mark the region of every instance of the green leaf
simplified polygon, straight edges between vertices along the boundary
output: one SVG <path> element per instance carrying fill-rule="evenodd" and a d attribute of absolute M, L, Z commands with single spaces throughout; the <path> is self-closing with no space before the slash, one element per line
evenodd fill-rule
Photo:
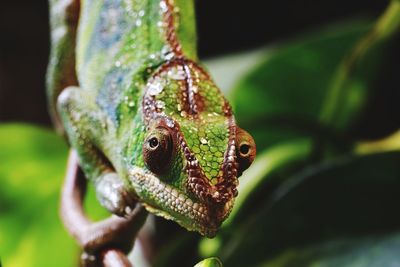
<path fill-rule="evenodd" d="M 382 73 L 382 68 L 390 69 L 387 63 L 389 62 L 392 55 L 393 46 L 398 46 L 393 41 L 395 34 L 400 27 L 400 4 L 392 0 L 387 8 L 372 27 L 345 56 L 336 71 L 328 88 L 328 92 L 325 98 L 324 105 L 320 115 L 320 122 L 333 129 L 341 131 L 348 131 L 348 128 L 353 126 L 355 120 L 362 117 L 361 114 L 366 105 L 366 99 L 372 97 L 372 91 L 379 89 L 380 91 L 382 86 L 379 81 L 392 79 L 396 79 L 398 84 L 397 75 L 386 75 L 386 73 Z M 397 66 L 398 62 L 394 64 Z"/>
<path fill-rule="evenodd" d="M 218 258 L 212 257 L 214 258 L 209 258 L 202 261 L 196 264 L 194 267 L 223 267 L 222 263 L 221 262 Z"/>
<path fill-rule="evenodd" d="M 79 250 L 74 241 L 68 234 L 62 225 L 58 215 L 59 203 L 59 196 L 65 172 L 66 161 L 68 150 L 66 142 L 52 131 L 34 126 L 19 124 L 2 124 L 0 128 L 0 180 L 3 184 L 0 188 L 0 253 L 4 266 L 12 267 L 27 266 L 74 266 L 78 263 Z M 96 200 L 92 196 L 87 203 L 88 211 L 96 217 L 101 213 Z"/>
<path fill-rule="evenodd" d="M 300 137 L 308 137 L 312 135 L 321 135 L 324 130 L 318 123 L 319 117 L 329 84 L 344 55 L 348 52 L 361 36 L 366 33 L 370 23 L 362 22 L 353 22 L 326 29 L 324 31 L 312 34 L 303 39 L 269 52 L 261 63 L 239 82 L 232 93 L 231 97 L 239 124 L 254 135 L 258 149 L 263 149 L 279 142 Z"/>
<path fill-rule="evenodd" d="M 275 258 L 289 250 L 297 250 L 306 246 L 326 241 L 351 237 L 353 239 L 389 231 L 398 231 L 400 226 L 400 215 L 397 211 L 400 200 L 400 169 L 398 165 L 400 158 L 400 152 L 392 152 L 366 156 L 357 158 L 346 158 L 325 164 L 317 168 L 311 168 L 293 177 L 283 184 L 272 196 L 262 198 L 258 204 L 258 211 L 241 219 L 240 227 L 231 228 L 227 226 L 217 238 L 221 239 L 218 253 L 214 254 L 222 259 L 227 266 L 254 266 Z"/>
<path fill-rule="evenodd" d="M 64 230 L 58 217 L 58 206 L 59 194 L 65 170 L 67 147 L 64 141 L 51 131 L 32 126 L 15 124 L 0 125 L 0 179 L 2 183 L 0 190 L 0 253 L 5 266 L 72 266 L 77 262 L 78 250 L 73 241 Z"/>
<path fill-rule="evenodd" d="M 278 170 L 282 172 L 289 169 L 294 165 L 300 164 L 304 166 L 312 150 L 312 143 L 306 139 L 300 139 L 274 146 L 257 155 L 257 157 L 251 168 L 244 172 L 243 176 L 240 179 L 240 183 L 238 188 L 239 194 L 235 201 L 235 205 L 231 213 L 229 218 L 225 221 L 224 226 L 229 225 L 232 221 L 237 220 L 240 222 L 240 218 L 235 218 L 240 215 L 243 216 L 253 212 L 253 197 L 258 192 L 264 195 L 266 194 L 259 189 L 264 187 L 264 184 L 270 182 L 268 181 L 274 177 L 276 181 L 278 178 L 273 176 Z"/>
<path fill-rule="evenodd" d="M 229 237 L 231 233 L 242 226 L 251 217 L 259 211 L 260 205 L 260 201 L 267 201 L 271 193 L 290 175 L 303 168 L 308 163 L 312 147 L 312 143 L 307 139 L 300 139 L 276 145 L 258 155 L 255 161 L 249 169 L 240 177 L 240 181 L 238 189 L 239 193 L 232 211 L 230 215 L 223 224 L 216 238 L 212 239 L 203 238 L 199 245 L 199 252 L 202 257 L 209 257 L 216 254 L 219 249 L 224 245 L 222 240 L 226 240 L 227 235 Z"/>
<path fill-rule="evenodd" d="M 388 234 L 374 235 L 358 238 L 344 238 L 336 240 L 332 240 L 314 245 L 307 246 L 302 248 L 288 250 L 274 258 L 259 265 L 266 267 L 299 267 L 314 266 L 325 267 L 348 266 L 376 267 L 379 266 L 396 266 L 400 265 L 400 259 L 398 250 L 400 246 L 400 233 L 390 233 Z"/>

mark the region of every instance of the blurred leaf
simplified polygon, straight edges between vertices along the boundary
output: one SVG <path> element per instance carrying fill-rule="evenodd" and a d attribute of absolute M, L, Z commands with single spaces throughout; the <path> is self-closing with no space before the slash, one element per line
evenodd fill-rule
<path fill-rule="evenodd" d="M 268 201 L 273 191 L 290 175 L 301 169 L 308 163 L 312 148 L 312 144 L 309 139 L 300 139 L 276 145 L 258 155 L 255 161 L 249 169 L 244 172 L 243 176 L 239 178 L 240 182 L 238 188 L 239 194 L 235 201 L 235 204 L 230 215 L 223 224 L 217 237 L 213 239 L 203 238 L 200 243 L 199 252 L 202 257 L 209 257 L 216 254 L 219 249 L 223 246 L 222 240 L 233 231 L 238 228 L 261 209 L 264 202 Z"/>
<path fill-rule="evenodd" d="M 77 262 L 77 248 L 62 226 L 58 216 L 58 206 L 59 194 L 64 174 L 67 151 L 67 147 L 62 139 L 50 131 L 27 125 L 8 124 L 0 126 L 0 179 L 2 183 L 0 190 L 0 252 L 5 266 L 70 266 Z"/>
<path fill-rule="evenodd" d="M 283 253 L 288 249 L 295 249 L 332 239 L 352 237 L 354 238 L 372 234 L 398 230 L 400 226 L 400 215 L 397 211 L 400 200 L 400 165 L 400 152 L 392 152 L 366 156 L 358 158 L 348 158 L 329 163 L 317 168 L 311 168 L 290 179 L 271 197 L 259 204 L 258 212 L 254 213 L 243 219 L 240 227 L 231 228 L 226 226 L 217 238 L 221 239 L 220 249 L 216 255 L 228 266 L 254 266 Z"/>
<path fill-rule="evenodd" d="M 321 110 L 327 87 L 331 80 L 333 74 L 344 56 L 362 35 L 366 33 L 370 24 L 365 22 L 354 22 L 337 26 L 311 35 L 301 40 L 279 48 L 269 53 L 266 59 L 262 62 L 238 83 L 231 97 L 240 126 L 254 134 L 258 148 L 262 149 L 278 142 L 298 137 L 310 136 L 310 133 L 321 133 L 321 128 L 318 124 L 318 117 Z"/>
<path fill-rule="evenodd" d="M 79 250 L 74 241 L 67 233 L 58 217 L 59 197 L 65 171 L 67 151 L 66 142 L 52 131 L 28 125 L 16 124 L 2 124 L 0 128 L 0 179 L 2 183 L 0 190 L 0 253 L 4 266 L 11 267 L 28 266 L 74 266 L 78 263 Z M 92 195 L 87 206 L 91 214 L 98 217 L 101 212 L 96 201 Z"/>
<path fill-rule="evenodd" d="M 200 262 L 193 267 L 223 267 L 222 263 L 221 262 L 218 258 L 209 258 Z"/>
<path fill-rule="evenodd" d="M 355 149 L 355 152 L 359 154 L 364 154 L 382 152 L 387 151 L 400 150 L 400 131 L 398 131 L 393 134 L 381 140 L 368 142 L 362 142 L 358 143 Z"/>
<path fill-rule="evenodd" d="M 234 208 L 231 213 L 230 217 L 225 221 L 224 226 L 226 226 L 234 220 L 240 220 L 240 218 L 236 218 L 238 213 L 244 213 L 244 216 L 252 212 L 251 204 L 244 207 L 245 203 L 251 202 L 252 195 L 262 186 L 262 184 L 267 182 L 277 170 L 288 169 L 294 164 L 301 162 L 305 162 L 308 158 L 311 152 L 312 144 L 308 139 L 300 139 L 299 140 L 295 140 L 274 146 L 257 155 L 257 157 L 255 161 L 249 169 L 245 171 L 242 177 L 240 177 L 240 183 L 238 189 L 240 193 L 236 199 Z M 265 198 L 265 193 L 263 195 Z"/>
<path fill-rule="evenodd" d="M 217 58 L 207 59 L 202 62 L 205 65 L 212 76 L 215 82 L 222 91 L 225 94 L 229 96 L 234 87 L 249 71 L 249 70 L 253 69 L 260 64 L 260 59 L 265 60 L 273 49 L 268 47 L 259 48 L 259 49 L 232 54 L 222 56 Z"/>
<path fill-rule="evenodd" d="M 373 84 L 377 79 L 381 71 L 382 67 L 388 68 L 387 64 L 381 64 L 388 61 L 382 59 L 393 54 L 387 52 L 394 35 L 400 27 L 400 4 L 396 1 L 391 1 L 387 8 L 374 24 L 367 34 L 362 37 L 351 50 L 347 53 L 336 71 L 328 88 L 328 92 L 323 103 L 324 105 L 320 115 L 320 119 L 322 123 L 336 130 L 348 130 L 349 126 L 355 127 L 352 122 L 359 116 L 364 106 L 365 99 L 371 95 L 371 91 L 375 88 Z M 378 84 L 378 88 L 382 87 Z"/>
<path fill-rule="evenodd" d="M 382 69 L 384 60 L 389 56 L 392 49 L 387 49 L 390 42 L 381 42 L 358 62 L 357 69 L 348 76 L 345 85 L 340 94 L 335 94 L 335 85 L 337 77 L 337 71 L 342 61 L 351 49 L 370 28 L 371 23 L 361 22 L 351 22 L 311 35 L 303 40 L 268 52 L 262 62 L 238 83 L 232 93 L 231 97 L 239 123 L 244 128 L 253 134 L 259 149 L 263 149 L 279 142 L 299 137 L 307 137 L 331 139 L 335 141 L 333 148 L 347 149 L 346 145 L 352 140 L 345 140 L 343 135 L 353 129 L 360 119 L 365 111 L 368 101 L 377 85 L 378 76 L 387 75 Z M 320 124 L 320 117 L 329 117 Z M 327 112 L 332 109 L 339 112 Z M 338 128 L 339 132 L 331 131 Z"/>
<path fill-rule="evenodd" d="M 200 237 L 198 233 L 193 232 L 189 232 L 182 228 L 181 227 L 178 231 L 174 232 L 174 238 L 167 243 L 159 249 L 157 256 L 152 263 L 152 266 L 157 267 L 182 266 L 191 266 L 201 259 L 198 256 L 196 252 L 196 248 Z M 156 233 L 164 238 L 168 233 L 160 231 Z M 176 260 L 179 259 L 179 261 Z"/>
<path fill-rule="evenodd" d="M 400 233 L 385 234 L 363 237 L 354 239 L 346 238 L 329 241 L 301 248 L 289 250 L 268 261 L 261 264 L 258 266 L 271 267 L 300 267 L 313 266 L 326 267 L 349 266 L 375 267 L 380 266 L 400 266 L 400 260 L 399 254 L 400 244 Z"/>

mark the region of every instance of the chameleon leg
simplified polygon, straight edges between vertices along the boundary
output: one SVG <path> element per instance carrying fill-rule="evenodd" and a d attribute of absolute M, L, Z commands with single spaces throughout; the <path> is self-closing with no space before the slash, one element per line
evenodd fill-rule
<path fill-rule="evenodd" d="M 134 239 L 145 220 L 147 213 L 140 205 L 136 205 L 132 212 L 125 218 L 114 216 L 99 222 L 94 223 L 89 220 L 84 213 L 83 208 L 83 202 L 86 186 L 86 180 L 79 168 L 77 155 L 75 151 L 71 151 L 69 157 L 66 176 L 61 197 L 61 217 L 64 224 L 69 231 L 79 243 L 85 252 L 82 255 L 82 262 L 83 266 L 99 266 L 100 261 L 106 266 L 131 266 L 129 262 L 124 255 L 132 249 Z"/>
<path fill-rule="evenodd" d="M 80 0 L 50 0 L 50 13 L 51 35 L 51 46 L 48 69 L 47 72 L 47 91 L 49 110 L 56 128 L 60 133 L 63 132 L 63 127 L 56 111 L 56 104 L 58 96 L 64 88 L 69 86 L 78 85 L 75 68 L 75 54 L 76 34 L 79 16 L 80 4 Z"/>
<path fill-rule="evenodd" d="M 95 107 L 91 107 L 90 102 L 82 89 L 75 87 L 70 87 L 63 90 L 58 99 L 58 109 L 60 116 L 64 123 L 66 132 L 68 133 L 69 140 L 72 146 L 78 149 L 77 152 L 80 160 L 81 166 L 88 179 L 93 181 L 96 191 L 97 197 L 102 205 L 112 213 L 122 216 L 127 215 L 133 209 L 135 202 L 133 193 L 129 194 L 124 188 L 124 183 L 115 172 L 113 166 L 107 158 L 102 152 L 104 148 L 95 145 L 101 143 L 102 138 L 112 138 L 112 126 L 109 126 L 106 118 Z"/>

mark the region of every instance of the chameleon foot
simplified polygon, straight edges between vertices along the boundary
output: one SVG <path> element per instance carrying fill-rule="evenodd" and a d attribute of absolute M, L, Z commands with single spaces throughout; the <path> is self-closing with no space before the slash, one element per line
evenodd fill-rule
<path fill-rule="evenodd" d="M 135 206 L 136 202 L 132 195 L 127 192 L 124 188 L 124 183 L 115 172 L 109 172 L 100 176 L 95 184 L 97 197 L 103 207 L 104 207 L 112 213 L 123 217 L 127 217 L 131 213 Z"/>

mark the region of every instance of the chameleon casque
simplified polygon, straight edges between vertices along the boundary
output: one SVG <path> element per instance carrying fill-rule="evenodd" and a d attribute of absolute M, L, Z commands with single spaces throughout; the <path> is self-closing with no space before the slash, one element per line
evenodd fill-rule
<path fill-rule="evenodd" d="M 58 129 L 64 131 L 72 148 L 77 152 L 80 165 L 86 177 L 94 184 L 97 196 L 102 205 L 115 214 L 126 217 L 137 201 L 152 213 L 175 221 L 185 228 L 212 238 L 232 209 L 237 192 L 238 178 L 254 159 L 256 150 L 253 138 L 236 124 L 231 107 L 207 72 L 198 62 L 196 51 L 196 37 L 193 2 L 184 0 L 53 0 L 50 4 L 52 46 L 48 71 L 48 92 L 50 111 Z"/>

